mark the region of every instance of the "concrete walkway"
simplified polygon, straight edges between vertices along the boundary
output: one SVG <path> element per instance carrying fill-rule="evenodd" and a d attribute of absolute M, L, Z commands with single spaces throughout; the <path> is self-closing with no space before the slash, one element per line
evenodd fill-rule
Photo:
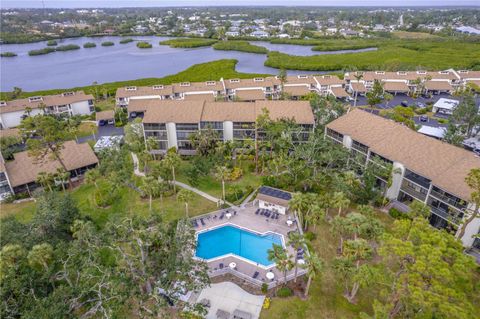
<path fill-rule="evenodd" d="M 175 185 L 184 188 L 193 192 L 203 197 L 208 200 L 213 202 L 217 204 L 221 202 L 221 199 L 215 197 L 198 189 L 184 183 L 177 181 L 175 181 Z M 135 153 L 131 152 L 131 154 L 134 166 L 134 174 L 137 176 L 144 177 L 145 173 L 142 172 L 138 169 L 139 165 L 139 161 L 137 156 Z M 232 207 L 236 207 L 232 203 L 226 202 L 226 204 Z"/>
<path fill-rule="evenodd" d="M 248 313 L 252 315 L 252 319 L 256 319 L 259 318 L 265 297 L 264 295 L 259 296 L 250 294 L 235 284 L 230 282 L 223 282 L 221 283 L 213 284 L 209 287 L 202 290 L 197 300 L 197 303 L 202 301 L 204 299 L 209 300 L 211 305 L 206 316 L 207 319 L 215 319 L 217 318 L 216 314 L 218 309 L 228 312 L 233 319 L 233 312 L 238 309 Z"/>

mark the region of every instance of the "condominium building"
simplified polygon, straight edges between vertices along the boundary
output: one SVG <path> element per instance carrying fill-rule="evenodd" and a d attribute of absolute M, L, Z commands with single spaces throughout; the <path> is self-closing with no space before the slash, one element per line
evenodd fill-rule
<path fill-rule="evenodd" d="M 330 123 L 326 126 L 326 136 L 350 149 L 354 159 L 364 166 L 375 157 L 393 165 L 394 170 L 393 181 L 386 194 L 389 199 L 403 203 L 408 204 L 417 199 L 429 206 L 431 210 L 430 223 L 437 228 L 445 228 L 453 232 L 458 231 L 460 225 L 473 213 L 474 205 L 471 201 L 471 195 L 472 191 L 466 183 L 465 178 L 470 171 L 475 168 L 480 168 L 480 158 L 473 153 L 460 148 L 420 134 L 398 123 L 361 110 L 356 109 Z M 480 232 L 480 217 L 468 224 L 465 235 L 461 239 L 465 246 L 471 246 L 475 242 L 473 236 Z M 385 188 L 388 183 L 379 178 L 379 186 Z"/>
<path fill-rule="evenodd" d="M 267 110 L 270 120 L 293 119 L 300 127 L 297 138 L 302 140 L 308 138 L 308 134 L 314 129 L 314 117 L 308 101 L 267 101 L 245 102 L 217 102 L 195 101 L 165 101 L 154 99 L 155 100 L 131 101 L 129 108 L 144 109 L 143 125 L 146 138 L 153 138 L 158 141 L 158 148 L 155 153 L 165 153 L 169 148 L 176 147 L 182 155 L 194 154 L 195 151 L 190 141 L 190 135 L 204 129 L 211 128 L 215 130 L 222 141 L 238 141 L 261 138 L 261 132 L 257 130 L 256 123 L 257 117 Z"/>
<path fill-rule="evenodd" d="M 0 101 L 0 128 L 10 128 L 18 126 L 26 116 L 32 116 L 40 114 L 55 114 L 64 116 L 85 115 L 91 114 L 94 110 L 94 99 L 92 95 L 88 95 L 81 91 L 75 92 L 66 92 L 61 94 L 31 97 L 23 99 L 18 99 L 10 101 Z"/>
<path fill-rule="evenodd" d="M 30 193 L 39 186 L 37 183 L 38 175 L 43 172 L 53 174 L 63 166 L 58 161 L 53 159 L 49 156 L 39 160 L 31 156 L 28 151 L 25 151 L 14 154 L 14 160 L 4 162 L 3 157 L 0 158 L 0 199 L 4 198 L 7 194 Z M 60 153 L 61 159 L 70 175 L 73 180 L 78 179 L 88 169 L 96 166 L 98 162 L 96 155 L 87 143 L 83 143 L 79 144 L 74 141 L 66 141 Z"/>
<path fill-rule="evenodd" d="M 377 71 L 366 71 L 348 72 L 344 75 L 347 91 L 354 93 L 362 94 L 371 90 L 375 81 L 381 81 L 385 91 L 395 94 L 402 93 L 449 93 L 453 92 L 462 85 L 462 78 L 453 70 L 446 70 L 444 71 L 399 71 L 395 72 Z"/>

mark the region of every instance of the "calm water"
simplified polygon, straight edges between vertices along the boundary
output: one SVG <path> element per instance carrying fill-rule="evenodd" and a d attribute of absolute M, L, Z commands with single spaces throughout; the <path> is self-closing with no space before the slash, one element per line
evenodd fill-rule
<path fill-rule="evenodd" d="M 225 226 L 209 231 L 198 234 L 198 242 L 196 256 L 205 259 L 209 259 L 229 254 L 234 254 L 243 257 L 261 265 L 268 266 L 272 264 L 268 259 L 267 251 L 272 248 L 273 244 L 281 245 L 282 243 L 280 236 L 275 234 L 270 234 L 262 236 L 231 226 Z"/>
<path fill-rule="evenodd" d="M 1 91 L 8 91 L 17 86 L 26 91 L 41 90 L 59 88 L 66 88 L 89 85 L 95 82 L 101 83 L 152 77 L 161 77 L 179 72 L 194 64 L 223 59 L 233 58 L 238 60 L 237 72 L 278 74 L 278 69 L 263 66 L 267 55 L 215 50 L 210 47 L 191 49 L 177 49 L 157 44 L 165 37 L 145 36 L 143 37 L 133 37 L 137 40 L 146 40 L 153 44 L 153 49 L 138 49 L 135 41 L 127 44 L 119 44 L 120 37 L 79 38 L 58 40 L 59 45 L 74 44 L 80 45 L 82 49 L 63 52 L 56 52 L 45 55 L 35 56 L 28 56 L 28 51 L 46 47 L 46 42 L 19 44 L 0 45 L 0 52 L 14 51 L 18 56 L 13 58 L 1 58 L 1 72 L 0 87 Z M 310 55 L 331 53 L 333 52 L 315 52 L 308 46 L 273 44 L 266 42 L 255 42 L 255 44 L 264 46 L 269 49 L 295 55 Z M 82 47 L 85 42 L 93 42 L 98 45 L 94 48 L 86 49 Z M 112 41 L 116 44 L 111 47 L 103 47 L 99 44 L 105 41 Z M 288 71 L 290 75 L 320 72 Z"/>

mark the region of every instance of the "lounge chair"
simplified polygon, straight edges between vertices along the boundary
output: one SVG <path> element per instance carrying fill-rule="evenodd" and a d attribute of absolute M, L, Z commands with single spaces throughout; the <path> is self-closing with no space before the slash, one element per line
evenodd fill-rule
<path fill-rule="evenodd" d="M 224 268 L 224 264 L 222 263 L 219 264 L 219 269 L 223 269 Z"/>
<path fill-rule="evenodd" d="M 224 217 L 224 212 L 222 212 L 219 218 L 221 221 Z"/>
<path fill-rule="evenodd" d="M 255 213 L 257 216 L 259 214 L 260 210 L 261 209 L 257 209 Z"/>
<path fill-rule="evenodd" d="M 257 279 L 258 275 L 259 277 L 259 273 L 257 270 L 252 277 L 252 278 Z"/>
<path fill-rule="evenodd" d="M 237 215 L 237 211 L 233 211 L 233 215 L 236 216 Z"/>
<path fill-rule="evenodd" d="M 206 225 L 203 219 L 204 218 L 200 218 L 200 221 L 203 227 L 204 226 Z"/>

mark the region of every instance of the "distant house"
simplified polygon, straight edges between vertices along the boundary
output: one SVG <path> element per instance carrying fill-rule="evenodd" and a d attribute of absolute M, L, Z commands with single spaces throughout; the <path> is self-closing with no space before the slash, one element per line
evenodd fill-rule
<path fill-rule="evenodd" d="M 228 31 L 224 34 L 228 37 L 237 37 L 241 34 L 237 31 Z"/>
<path fill-rule="evenodd" d="M 443 98 L 441 98 L 433 105 L 432 110 L 433 113 L 438 113 L 442 114 L 451 115 L 456 107 L 458 106 L 459 102 L 458 100 L 449 99 Z"/>
<path fill-rule="evenodd" d="M 278 34 L 277 37 L 280 38 L 285 38 L 289 39 L 290 37 L 291 36 L 285 33 L 281 33 L 283 34 Z"/>
<path fill-rule="evenodd" d="M 267 32 L 263 31 L 255 31 L 251 33 L 250 36 L 260 38 L 265 38 L 269 37 L 269 34 Z"/>
<path fill-rule="evenodd" d="M 442 140 L 446 132 L 446 128 L 442 127 L 434 127 L 430 126 L 422 125 L 418 132 L 425 135 L 436 138 Z"/>
<path fill-rule="evenodd" d="M 0 128 L 10 128 L 18 126 L 26 116 L 33 116 L 39 114 L 54 114 L 66 116 L 83 115 L 88 115 L 92 113 L 94 109 L 94 99 L 92 95 L 87 95 L 82 91 L 75 92 L 67 92 L 57 95 L 37 96 L 9 101 L 0 101 Z"/>
<path fill-rule="evenodd" d="M 373 31 L 385 31 L 386 29 L 384 25 L 382 24 L 375 24 L 374 28 L 373 26 Z"/>

